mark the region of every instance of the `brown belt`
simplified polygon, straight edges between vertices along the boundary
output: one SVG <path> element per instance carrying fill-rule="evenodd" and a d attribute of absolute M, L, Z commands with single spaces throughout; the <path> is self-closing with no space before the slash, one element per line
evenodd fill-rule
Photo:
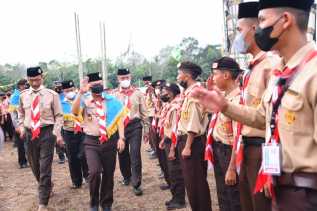
<path fill-rule="evenodd" d="M 317 173 L 308 173 L 301 172 L 297 173 L 282 173 L 282 175 L 278 177 L 276 177 L 276 181 L 277 185 L 284 186 L 292 186 L 304 188 L 308 188 L 317 190 Z"/>

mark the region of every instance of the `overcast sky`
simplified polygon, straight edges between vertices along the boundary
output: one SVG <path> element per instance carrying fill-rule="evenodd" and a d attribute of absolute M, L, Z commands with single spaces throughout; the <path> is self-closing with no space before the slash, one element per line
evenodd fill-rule
<path fill-rule="evenodd" d="M 222 42 L 223 33 L 222 0 L 216 0 L 2 0 L 0 10 L 0 64 L 21 62 L 31 66 L 39 61 L 47 61 L 54 59 L 61 61 L 76 62 L 76 51 L 74 17 L 75 10 L 79 15 L 82 41 L 82 51 L 84 58 L 90 57 L 95 58 L 100 56 L 99 20 L 104 20 L 106 24 L 107 55 L 111 58 L 115 58 L 126 50 L 131 36 L 134 50 L 150 58 L 158 53 L 160 49 L 168 45 L 174 45 L 180 42 L 183 37 L 191 36 L 196 38 L 202 46 L 209 44 L 218 44 Z"/>

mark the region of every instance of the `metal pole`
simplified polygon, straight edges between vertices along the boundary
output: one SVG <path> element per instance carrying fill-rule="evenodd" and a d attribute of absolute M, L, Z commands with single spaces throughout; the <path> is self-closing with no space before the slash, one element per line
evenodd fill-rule
<path fill-rule="evenodd" d="M 79 18 L 77 13 L 74 13 L 75 19 L 75 24 L 76 40 L 77 52 L 78 62 L 78 66 L 79 80 L 82 81 L 83 79 L 83 68 L 82 57 L 81 44 L 80 33 L 79 22 Z"/>
<path fill-rule="evenodd" d="M 103 84 L 105 88 L 107 88 L 108 74 L 106 62 L 106 37 L 105 24 L 104 22 L 100 22 L 100 35 L 101 53 L 101 67 L 103 79 Z"/>

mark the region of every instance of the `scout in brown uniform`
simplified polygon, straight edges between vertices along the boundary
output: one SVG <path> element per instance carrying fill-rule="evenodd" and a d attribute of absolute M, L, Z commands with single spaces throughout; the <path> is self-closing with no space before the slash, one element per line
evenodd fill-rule
<path fill-rule="evenodd" d="M 255 32 L 258 25 L 258 19 L 257 21 L 259 2 L 247 2 L 239 4 L 237 28 L 238 33 L 233 45 L 234 49 L 238 52 L 244 54 L 251 54 L 253 59 L 249 64 L 249 69 L 244 74 L 240 85 L 241 93 L 240 103 L 256 109 L 259 104 L 263 94 L 267 87 L 271 74 L 272 70 L 280 61 L 279 57 L 271 53 L 267 53 L 261 50 L 256 43 L 254 37 Z M 235 138 L 240 141 L 242 146 L 236 151 L 237 155 L 241 149 L 242 158 L 237 156 L 238 170 L 240 170 L 239 178 L 239 182 L 241 202 L 241 207 L 243 211 L 265 211 L 271 208 L 271 200 L 268 199 L 263 192 L 255 194 L 253 193 L 257 176 L 261 165 L 262 157 L 261 147 L 265 140 L 265 130 L 261 130 L 238 123 L 239 131 Z"/>
<path fill-rule="evenodd" d="M 52 164 L 54 152 L 54 147 L 56 139 L 58 144 L 63 145 L 63 142 L 61 134 L 61 128 L 63 124 L 63 115 L 59 98 L 57 93 L 43 86 L 43 79 L 41 67 L 32 67 L 27 69 L 27 75 L 29 83 L 31 87 L 21 93 L 19 109 L 19 125 L 20 131 L 19 131 L 21 138 L 25 137 L 27 144 L 27 151 L 28 159 L 34 175 L 39 184 L 39 210 L 47 210 L 47 207 L 52 189 L 52 183 L 51 179 L 52 171 Z"/>
<path fill-rule="evenodd" d="M 135 88 L 131 84 L 131 75 L 128 69 L 118 69 L 117 78 L 119 83 L 119 87 L 114 91 L 114 95 L 128 108 L 129 112 L 128 117 L 124 120 L 125 126 L 125 136 L 127 145 L 125 149 L 119 156 L 120 169 L 124 179 L 123 182 L 124 185 L 128 185 L 131 179 L 132 184 L 135 195 L 139 196 L 143 194 L 141 187 L 142 175 L 141 147 L 142 139 L 142 128 L 144 131 L 143 137 L 146 142 L 149 137 L 149 119 L 148 119 L 144 96 L 141 91 Z"/>
<path fill-rule="evenodd" d="M 184 93 L 185 98 L 181 110 L 180 119 L 178 125 L 178 150 L 181 157 L 181 163 L 188 199 L 193 211 L 211 211 L 211 204 L 210 193 L 207 178 L 207 163 L 204 159 L 205 143 L 205 137 L 208 120 L 208 115 L 199 104 L 194 101 L 189 95 L 194 88 L 201 86 L 195 79 L 202 73 L 202 69 L 196 64 L 189 62 L 182 62 L 178 67 L 178 75 L 177 79 L 181 85 L 186 89 Z"/>
<path fill-rule="evenodd" d="M 125 146 L 124 128 L 123 124 L 124 114 L 124 107 L 117 99 L 103 91 L 102 81 L 100 75 L 96 73 L 87 74 L 88 78 L 88 82 L 86 78 L 82 83 L 80 90 L 73 104 L 72 111 L 75 115 L 79 114 L 82 106 L 83 120 L 83 129 L 85 134 L 84 143 L 85 151 L 89 172 L 90 207 L 90 211 L 98 211 L 100 205 L 103 211 L 110 211 L 112 206 L 113 200 L 114 174 L 116 163 L 116 150 L 122 152 Z"/>
<path fill-rule="evenodd" d="M 82 117 L 77 117 L 73 115 L 71 111 L 73 102 L 75 99 L 77 94 L 75 91 L 75 86 L 72 80 L 62 81 L 62 88 L 64 97 L 61 101 L 64 117 L 64 124 L 62 129 L 62 133 L 64 141 L 66 145 L 66 150 L 68 158 L 69 169 L 72 182 L 72 188 L 75 189 L 82 187 L 83 179 L 88 180 L 88 168 L 84 152 L 84 148 L 83 144 L 84 134 L 82 133 L 81 122 Z"/>
<path fill-rule="evenodd" d="M 282 175 L 274 177 L 275 183 L 275 194 L 278 211 L 317 210 L 317 158 L 316 129 L 317 75 L 315 70 L 317 65 L 316 48 L 315 44 L 307 41 L 306 35 L 310 9 L 314 1 L 310 0 L 287 0 L 283 1 L 261 0 L 260 5 L 259 20 L 260 24 L 255 36 L 257 43 L 262 50 L 277 50 L 283 59 L 284 65 L 277 71 L 262 99 L 261 103 L 257 109 L 234 105 L 228 102 L 215 91 L 196 90 L 193 95 L 205 106 L 212 110 L 220 110 L 232 118 L 245 124 L 254 126 L 258 128 L 266 128 L 267 132 L 266 140 L 267 144 L 263 150 L 266 159 L 263 159 L 262 168 L 257 189 L 259 190 L 266 184 L 264 189 L 267 195 L 271 195 L 268 187 L 271 183 L 270 178 L 264 175 L 278 175 L 280 170 Z M 276 152 L 281 148 L 281 155 Z"/>
<path fill-rule="evenodd" d="M 142 80 L 143 80 L 144 86 L 146 87 L 145 96 L 145 103 L 146 109 L 147 107 L 149 121 L 152 122 L 155 114 L 154 99 L 155 98 L 154 93 L 154 89 L 152 86 L 152 76 L 144 76 Z M 146 151 L 150 153 L 154 151 L 153 136 L 152 138 L 153 134 L 150 127 L 149 141 L 150 149 L 149 149 Z"/>
<path fill-rule="evenodd" d="M 212 146 L 214 158 L 214 169 L 216 181 L 218 201 L 220 209 L 220 211 L 237 211 L 241 210 L 240 205 L 239 189 L 238 185 L 234 159 L 231 159 L 232 150 L 234 141 L 234 127 L 237 125 L 229 118 L 220 113 L 215 113 L 211 122 L 209 130 L 213 130 L 208 135 L 213 141 Z M 213 81 L 216 87 L 220 89 L 220 91 L 224 92 L 226 99 L 231 102 L 239 103 L 239 94 L 240 92 L 237 85 L 236 80 L 241 71 L 239 66 L 236 61 L 228 57 L 224 57 L 215 61 L 212 66 L 213 74 Z"/>
<path fill-rule="evenodd" d="M 162 93 L 161 100 L 167 104 L 166 114 L 163 116 L 164 136 L 163 142 L 160 143 L 160 148 L 165 149 L 165 156 L 168 158 L 167 163 L 168 176 L 171 194 L 173 198 L 165 203 L 168 210 L 180 209 L 186 207 L 185 202 L 185 191 L 184 180 L 181 167 L 180 160 L 180 156 L 176 150 L 175 152 L 176 144 L 173 138 L 177 134 L 173 134 L 177 126 L 177 121 L 179 114 L 180 108 L 182 104 L 180 97 L 180 89 L 178 85 L 173 83 L 171 84 L 165 84 L 163 88 Z"/>

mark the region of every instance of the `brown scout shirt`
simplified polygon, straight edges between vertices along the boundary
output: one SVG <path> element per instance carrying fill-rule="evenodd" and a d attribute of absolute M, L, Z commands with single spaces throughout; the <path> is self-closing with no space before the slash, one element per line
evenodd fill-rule
<path fill-rule="evenodd" d="M 145 98 L 145 104 L 147 111 L 147 116 L 149 117 L 153 117 L 155 116 L 155 112 L 154 99 L 155 97 L 153 93 L 146 93 Z"/>
<path fill-rule="evenodd" d="M 270 53 L 261 52 L 255 56 L 251 62 L 260 61 L 252 68 L 250 78 L 246 88 L 245 95 L 245 101 L 247 106 L 255 108 L 260 104 L 263 94 L 266 89 L 271 75 L 271 71 L 276 67 L 276 65 L 280 63 L 280 58 L 277 56 Z M 265 130 L 261 130 L 244 125 L 242 129 L 242 136 L 253 137 L 265 137 Z"/>
<path fill-rule="evenodd" d="M 61 138 L 61 129 L 63 125 L 63 114 L 60 99 L 58 94 L 54 91 L 41 86 L 37 92 L 40 94 L 40 123 L 41 127 L 50 125 L 54 125 L 53 133 L 58 137 L 56 138 Z M 18 110 L 18 123 L 20 128 L 24 127 L 30 129 L 31 127 L 31 104 L 35 96 L 35 92 L 30 88 L 21 92 L 20 100 L 20 104 Z"/>
<path fill-rule="evenodd" d="M 147 109 L 145 103 L 145 99 L 144 95 L 140 90 L 135 88 L 135 89 L 129 100 L 130 100 L 131 105 L 130 112 L 130 120 L 137 118 L 141 119 L 143 124 L 143 130 L 147 133 L 149 132 L 150 124 Z M 120 91 L 121 88 L 118 88 L 114 90 L 112 94 L 115 96 L 125 105 L 125 97 Z"/>
<path fill-rule="evenodd" d="M 196 82 L 198 83 L 192 85 L 186 89 L 184 93 L 185 95 L 186 96 L 182 105 L 180 119 L 178 125 L 178 135 L 185 135 L 189 132 L 195 133 L 197 137 L 198 136 L 205 135 L 208 123 L 208 114 L 199 103 L 198 103 L 192 98 L 187 95 L 200 83 Z"/>
<path fill-rule="evenodd" d="M 282 149 L 282 170 L 287 173 L 300 172 L 310 172 L 317 173 L 317 87 L 317 57 L 313 57 L 300 71 L 295 78 L 282 99 L 281 106 L 279 112 L 279 119 L 278 126 Z M 227 108 L 225 114 L 234 119 L 241 121 L 246 124 L 253 125 L 258 128 L 265 128 L 269 129 L 272 109 L 271 100 L 273 88 L 273 84 L 277 78 L 273 78 L 262 99 L 261 103 L 257 109 L 229 103 Z M 308 43 L 296 52 L 285 66 L 292 68 L 301 63 L 307 54 L 316 48 L 315 43 Z M 269 139 L 271 135 L 267 135 L 266 138 Z M 280 70 L 284 70 L 283 66 Z"/>
<path fill-rule="evenodd" d="M 233 121 L 222 113 L 219 113 L 218 116 L 213 132 L 213 137 L 215 141 L 218 141 L 224 144 L 229 145 L 233 145 L 235 136 L 234 129 L 237 125 L 235 121 Z M 234 103 L 239 104 L 240 96 L 240 92 L 239 88 L 236 88 L 227 95 L 226 98 L 229 101 Z"/>
<path fill-rule="evenodd" d="M 87 94 L 82 98 L 84 99 L 83 102 L 83 125 L 82 123 L 84 133 L 91 136 L 100 136 L 98 120 L 96 108 L 96 106 L 91 95 Z M 104 111 L 106 111 L 107 108 L 105 108 L 105 103 L 102 103 Z"/>

